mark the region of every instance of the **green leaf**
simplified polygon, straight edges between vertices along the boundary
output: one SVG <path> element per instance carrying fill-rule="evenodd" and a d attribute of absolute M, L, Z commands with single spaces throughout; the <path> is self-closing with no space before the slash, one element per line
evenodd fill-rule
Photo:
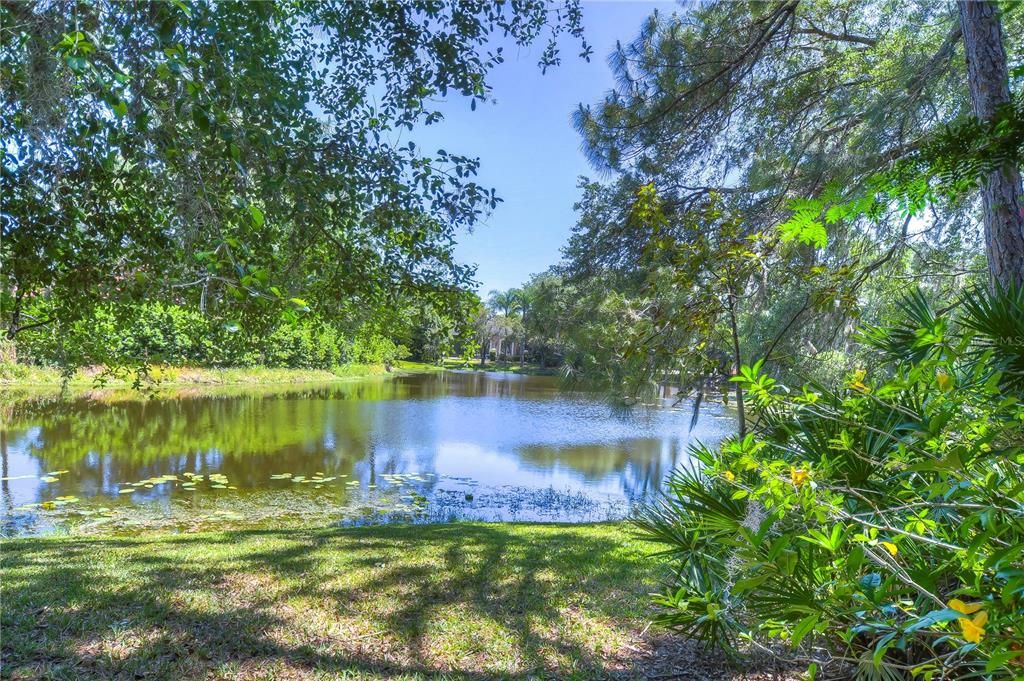
<path fill-rule="evenodd" d="M 89 66 L 89 61 L 84 57 L 73 55 L 69 55 L 65 57 L 65 61 L 72 70 L 78 73 L 84 72 Z"/>
<path fill-rule="evenodd" d="M 881 584 L 881 575 L 878 573 L 870 573 L 863 576 L 860 581 L 860 585 L 866 590 L 871 591 L 878 588 Z"/>
<path fill-rule="evenodd" d="M 912 633 L 919 630 L 929 628 L 937 624 L 957 620 L 965 615 L 955 610 L 947 608 L 930 611 L 923 616 L 909 623 L 904 629 L 904 633 Z"/>
<path fill-rule="evenodd" d="M 827 244 L 827 233 L 823 224 L 816 220 L 800 220 L 793 219 L 781 224 L 779 228 L 781 233 L 781 237 L 784 242 L 796 241 L 819 248 L 825 248 Z"/>
<path fill-rule="evenodd" d="M 199 129 L 204 132 L 209 132 L 211 126 L 208 114 L 202 107 L 193 107 L 192 112 L 192 117 L 194 122 Z"/>
<path fill-rule="evenodd" d="M 249 204 L 248 210 L 255 227 L 260 228 L 264 223 L 264 215 L 260 208 L 253 204 Z"/>
<path fill-rule="evenodd" d="M 999 669 L 1007 667 L 1009 662 L 1015 658 L 1024 657 L 1024 650 L 1016 650 L 1004 648 L 992 653 L 985 667 L 985 671 L 990 673 Z"/>
<path fill-rule="evenodd" d="M 810 633 L 817 624 L 819 620 L 819 613 L 812 613 L 799 622 L 793 631 L 791 643 L 793 648 L 797 648 L 805 637 Z"/>
<path fill-rule="evenodd" d="M 879 639 L 879 640 L 876 644 L 874 653 L 872 657 L 872 661 L 875 668 L 880 667 L 885 654 L 892 645 L 892 641 L 896 636 L 898 632 L 892 632 Z"/>

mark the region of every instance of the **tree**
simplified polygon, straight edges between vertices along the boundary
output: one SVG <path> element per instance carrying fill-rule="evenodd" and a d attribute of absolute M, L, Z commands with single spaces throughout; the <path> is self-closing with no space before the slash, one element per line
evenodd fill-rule
<path fill-rule="evenodd" d="M 523 286 L 513 290 L 520 315 L 520 319 L 522 328 L 522 334 L 520 346 L 520 368 L 524 367 L 529 333 L 529 325 L 532 320 L 532 315 L 534 306 L 539 296 L 539 291 L 531 285 L 530 281 Z"/>
<path fill-rule="evenodd" d="M 916 154 L 970 107 L 966 68 L 955 54 L 963 38 L 959 16 L 941 3 L 846 2 L 821 0 L 798 2 L 708 2 L 668 17 L 655 12 L 634 41 L 621 45 L 610 58 L 619 85 L 596 106 L 581 106 L 574 120 L 596 167 L 615 173 L 611 180 L 585 184 L 580 219 L 566 253 L 575 277 L 603 277 L 628 297 L 638 295 L 648 274 L 643 255 L 657 237 L 633 219 L 639 188 L 652 184 L 672 228 L 688 224 L 686 214 L 699 214 L 710 195 L 718 194 L 725 210 L 740 219 L 743 234 L 787 237 L 790 244 L 767 250 L 762 266 L 739 293 L 757 301 L 756 316 L 740 333 L 744 356 L 767 356 L 775 371 L 803 372 L 826 353 L 854 350 L 847 338 L 857 319 L 894 306 L 898 288 L 890 283 L 911 278 L 925 281 L 940 297 L 955 298 L 984 271 L 968 203 L 919 195 L 929 178 L 914 177 L 909 191 L 897 199 L 872 202 L 879 175 Z M 1004 13 L 1008 36 L 1020 36 L 1022 12 Z M 852 201 L 871 204 L 871 211 L 833 211 L 831 206 Z M 1007 42 L 1010 64 L 1021 57 L 1020 40 Z M 921 225 L 913 225 L 907 214 L 916 214 Z"/>
<path fill-rule="evenodd" d="M 492 341 L 498 334 L 498 324 L 496 316 L 488 306 L 483 305 L 479 305 L 473 316 L 473 325 L 476 335 L 476 341 L 480 354 L 480 366 L 484 367 L 491 348 Z"/>
<path fill-rule="evenodd" d="M 998 6 L 988 0 L 960 0 L 959 5 L 971 98 L 975 116 L 982 121 L 991 121 L 1000 109 L 1011 105 L 1007 60 Z M 1024 285 L 1024 206 L 1020 168 L 1014 165 L 1005 165 L 990 171 L 981 191 L 984 209 L 985 241 L 990 277 L 993 285 L 1005 287 Z"/>
<path fill-rule="evenodd" d="M 574 304 L 582 305 L 586 303 L 575 298 L 571 289 L 565 285 L 556 267 L 549 271 L 533 276 L 519 288 L 521 304 L 524 309 L 522 323 L 521 365 L 523 364 L 527 345 L 532 356 L 537 358 L 542 367 L 549 366 L 551 362 L 558 362 L 565 356 L 567 336 L 566 331 L 572 327 L 571 318 L 574 313 Z"/>
<path fill-rule="evenodd" d="M 453 312 L 439 309 L 422 303 L 414 314 L 410 332 L 409 345 L 414 358 L 424 362 L 439 363 L 460 345 L 464 345 L 475 333 L 469 321 L 475 309 L 479 306 L 479 297 L 468 291 L 462 295 L 461 307 Z"/>
<path fill-rule="evenodd" d="M 3 74 L 2 255 L 4 263 L 0 304 L 9 338 L 38 327 L 65 329 L 100 304 L 116 308 L 154 299 L 194 306 L 220 324 L 261 326 L 280 315 L 295 317 L 310 308 L 327 317 L 352 321 L 386 315 L 398 296 L 411 295 L 445 304 L 469 283 L 473 270 L 455 261 L 452 251 L 456 230 L 471 225 L 498 202 L 495 192 L 473 182 L 477 159 L 393 142 L 396 131 L 440 120 L 432 100 L 454 92 L 476 103 L 488 97 L 487 73 L 503 56 L 486 45 L 499 32 L 522 45 L 550 35 L 541 64 L 557 64 L 556 36 L 565 30 L 580 38 L 579 4 L 422 2 L 404 4 L 327 1 L 126 3 L 99 1 L 4 3 L 0 9 L 0 68 Z"/>
<path fill-rule="evenodd" d="M 511 317 L 520 310 L 520 305 L 517 289 L 513 288 L 506 291 L 492 290 L 488 295 L 488 304 L 493 311 L 500 311 L 505 317 Z"/>
<path fill-rule="evenodd" d="M 499 356 L 504 355 L 504 342 L 506 337 L 516 337 L 515 329 L 518 322 L 516 315 L 522 311 L 520 300 L 519 290 L 514 287 L 505 291 L 493 290 L 488 295 L 488 306 L 495 312 L 501 312 L 495 318 L 493 322 L 499 338 L 497 352 Z"/>

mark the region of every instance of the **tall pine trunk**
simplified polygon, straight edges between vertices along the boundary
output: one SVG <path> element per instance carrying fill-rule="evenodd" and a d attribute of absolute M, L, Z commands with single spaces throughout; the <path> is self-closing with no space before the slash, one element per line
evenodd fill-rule
<path fill-rule="evenodd" d="M 968 81 L 975 115 L 983 121 L 992 119 L 998 107 L 1010 102 L 1009 80 L 1006 54 L 1003 47 L 1001 24 L 996 4 L 988 0 L 960 0 L 959 7 L 967 64 Z M 982 190 L 986 247 L 991 283 L 1003 287 L 1024 284 L 1024 218 L 1020 169 L 1016 167 L 1004 167 L 990 172 Z"/>
<path fill-rule="evenodd" d="M 733 376 L 738 375 L 742 366 L 742 358 L 737 318 L 737 299 L 736 286 L 730 274 L 730 279 L 728 295 L 728 308 L 730 327 L 733 346 Z M 737 420 L 738 434 L 741 439 L 745 437 L 747 432 L 746 423 L 744 397 L 744 392 L 740 383 L 735 381 L 734 385 L 737 414 Z"/>

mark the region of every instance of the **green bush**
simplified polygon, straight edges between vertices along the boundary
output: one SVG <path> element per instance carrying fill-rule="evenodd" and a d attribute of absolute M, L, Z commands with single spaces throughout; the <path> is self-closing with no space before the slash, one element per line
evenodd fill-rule
<path fill-rule="evenodd" d="M 157 303 L 140 306 L 134 319 L 125 333 L 119 334 L 121 351 L 130 358 L 177 365 L 195 364 L 212 361 L 213 339 L 209 319 L 197 310 Z"/>
<path fill-rule="evenodd" d="M 267 337 L 263 349 L 265 365 L 276 367 L 329 369 L 339 364 L 341 359 L 338 334 L 331 327 L 307 322 L 280 326 Z"/>
<path fill-rule="evenodd" d="M 360 364 L 384 364 L 389 366 L 399 360 L 407 358 L 410 354 L 407 347 L 396 343 L 390 339 L 372 332 L 368 329 L 364 328 L 356 335 L 348 346 L 344 358 L 346 362 Z"/>
<path fill-rule="evenodd" d="M 872 372 L 855 371 L 837 386 L 810 385 L 790 392 L 756 366 L 744 368 L 740 377 L 756 420 L 755 432 L 694 453 L 698 465 L 670 476 L 666 498 L 641 510 L 635 521 L 647 537 L 664 544 L 674 566 L 674 584 L 656 599 L 661 624 L 734 651 L 746 643 L 807 663 L 811 675 L 826 666 L 861 679 L 1020 678 L 1024 673 L 1024 452 L 1024 295 L 1017 291 L 998 295 L 972 293 L 955 311 L 955 319 L 937 314 L 920 293 L 908 299 L 901 323 L 865 331 L 861 341 L 876 354 Z"/>
<path fill-rule="evenodd" d="M 282 321 L 264 332 L 254 332 L 237 324 L 214 320 L 194 308 L 162 303 L 149 303 L 116 313 L 110 309 L 98 308 L 86 319 L 75 323 L 65 330 L 47 327 L 19 334 L 17 341 L 18 362 L 51 366 L 81 366 L 93 364 L 146 363 L 186 366 L 249 367 L 260 366 L 305 369 L 330 369 L 342 363 L 389 364 L 409 356 L 409 351 L 379 331 L 364 326 L 349 340 L 333 325 L 313 316 L 293 321 Z"/>

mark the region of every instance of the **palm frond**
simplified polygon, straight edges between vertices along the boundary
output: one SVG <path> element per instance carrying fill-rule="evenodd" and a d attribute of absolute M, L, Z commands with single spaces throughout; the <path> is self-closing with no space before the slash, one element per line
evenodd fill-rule
<path fill-rule="evenodd" d="M 963 301 L 964 313 L 962 322 L 965 327 L 975 332 L 974 349 L 979 357 L 991 351 L 994 366 L 1003 373 L 1002 383 L 1005 388 L 1018 394 L 1024 391 L 1024 287 L 1013 286 L 1009 288 L 1000 288 L 993 292 L 982 289 L 976 289 L 966 294 Z"/>
<path fill-rule="evenodd" d="M 939 316 L 921 290 L 917 289 L 903 299 L 899 305 L 902 315 L 901 321 L 889 326 L 869 326 L 861 329 L 857 336 L 865 344 L 882 352 L 885 361 L 897 364 L 906 363 L 917 363 L 941 354 L 945 347 L 946 333 L 946 320 Z"/>

